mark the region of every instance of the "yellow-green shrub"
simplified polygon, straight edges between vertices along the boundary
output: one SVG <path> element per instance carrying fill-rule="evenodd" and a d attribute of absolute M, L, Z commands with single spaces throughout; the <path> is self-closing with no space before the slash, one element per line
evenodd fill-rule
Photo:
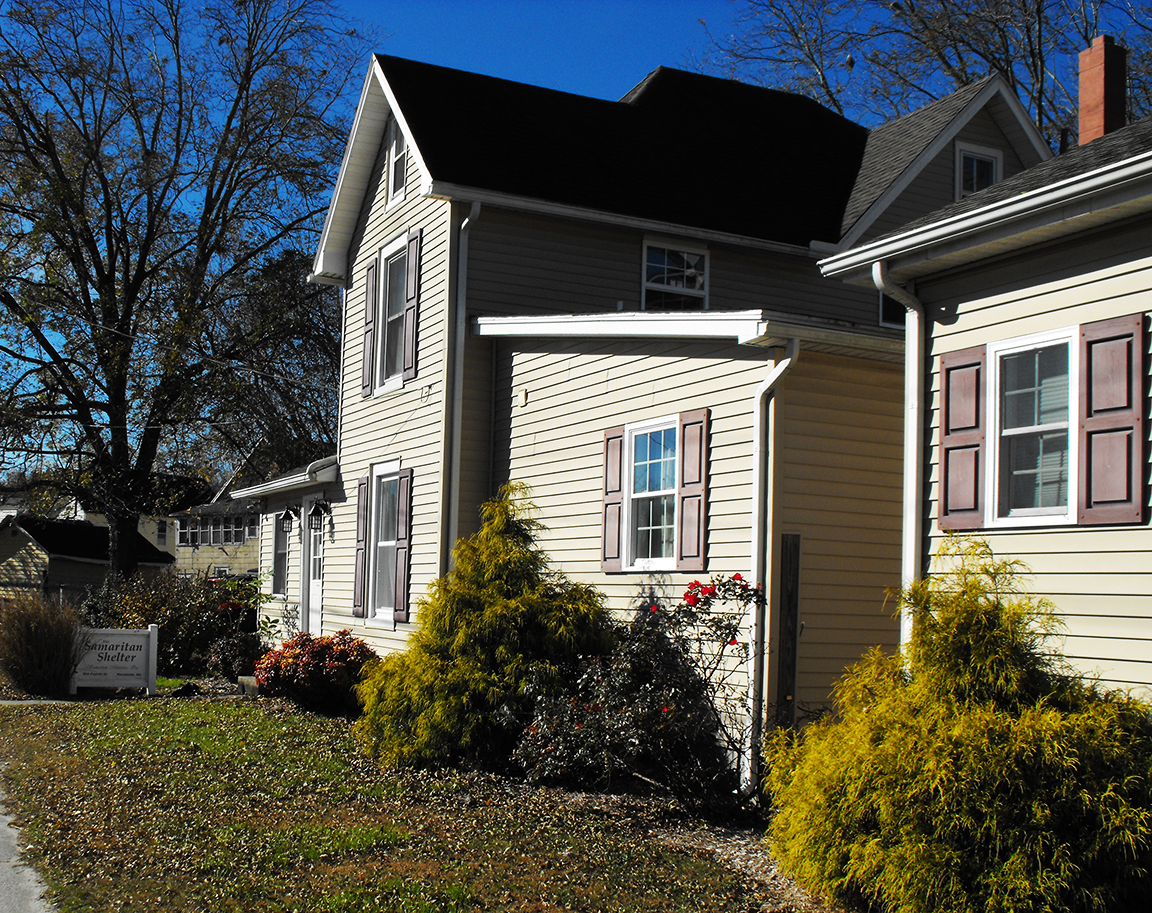
<path fill-rule="evenodd" d="M 1152 880 L 1152 735 L 1148 706 L 1121 693 L 1106 691 L 1068 675 L 1058 655 L 1045 652 L 1044 632 L 1052 628 L 1051 606 L 1023 591 L 1019 562 L 996 560 L 981 540 L 950 540 L 943 553 L 953 566 L 903 594 L 914 616 L 913 636 L 905 657 L 871 652 L 836 687 L 836 713 L 801 732 L 776 731 L 766 744 L 767 788 L 777 809 L 768 837 L 780 864 L 806 886 L 839 901 L 863 900 L 898 913 L 990 913 L 994 911 L 1118 911 L 1143 909 Z"/>
<path fill-rule="evenodd" d="M 365 711 L 355 730 L 370 753 L 388 763 L 445 764 L 465 762 L 487 767 L 503 767 L 533 710 L 534 696 L 524 689 L 529 679 L 536 688 L 569 677 L 579 655 L 601 653 L 608 645 L 608 624 L 600 593 L 550 569 L 547 557 L 535 546 L 536 525 L 521 487 L 508 487 L 482 507 L 483 527 L 473 536 L 456 544 L 454 569 L 431 585 L 429 595 L 418 603 L 417 627 L 405 652 L 392 654 L 369 668 L 357 692 Z"/>

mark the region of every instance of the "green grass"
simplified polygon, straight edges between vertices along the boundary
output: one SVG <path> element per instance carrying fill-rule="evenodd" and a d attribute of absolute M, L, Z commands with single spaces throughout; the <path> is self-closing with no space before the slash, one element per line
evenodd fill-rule
<path fill-rule="evenodd" d="M 352 911 L 593 910 L 601 911 L 744 910 L 756 906 L 739 879 L 711 861 L 677 853 L 646 837 L 645 805 L 636 802 L 623 815 L 565 795 L 479 774 L 382 771 L 361 755 L 344 722 L 297 713 L 269 701 L 218 702 L 161 700 L 0 709 L 0 753 L 11 810 L 20 818 L 29 855 L 42 871 L 64 913 L 107 910 L 132 911 Z"/>

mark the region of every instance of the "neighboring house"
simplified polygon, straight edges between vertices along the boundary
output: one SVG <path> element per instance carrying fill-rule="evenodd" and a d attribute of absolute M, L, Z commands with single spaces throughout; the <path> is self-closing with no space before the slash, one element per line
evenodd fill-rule
<path fill-rule="evenodd" d="M 80 599 L 91 589 L 101 584 L 109 572 L 109 529 L 84 520 L 47 519 L 20 514 L 0 519 L 0 597 L 9 597 L 24 592 L 34 592 Z M 140 571 L 147 576 L 170 568 L 173 558 L 141 537 L 137 543 Z"/>
<path fill-rule="evenodd" d="M 197 505 L 172 515 L 171 520 L 175 528 L 172 540 L 176 560 L 175 569 L 180 576 L 218 578 L 233 575 L 259 574 L 260 503 L 241 500 L 223 500 L 213 503 Z"/>
<path fill-rule="evenodd" d="M 985 536 L 998 556 L 1021 558 L 1033 569 L 1035 591 L 1052 599 L 1066 625 L 1065 651 L 1076 667 L 1112 686 L 1152 689 L 1152 541 L 1148 505 L 1148 315 L 1152 307 L 1152 118 L 1123 128 L 1125 80 L 1122 51 L 1108 39 L 1099 39 L 1081 55 L 1081 146 L 890 234 L 822 262 L 824 273 L 862 285 L 879 285 L 909 306 L 909 424 L 904 532 L 905 576 L 923 575 L 947 529 Z"/>
<path fill-rule="evenodd" d="M 138 534 L 155 548 L 175 557 L 176 553 L 173 522 L 169 518 L 160 516 L 140 516 L 138 523 Z M 58 514 L 58 519 L 85 520 L 96 526 L 107 527 L 108 523 L 104 514 L 85 510 L 76 499 L 69 499 Z"/>
<path fill-rule="evenodd" d="M 692 579 L 736 572 L 766 584 L 767 614 L 748 619 L 748 638 L 767 650 L 749 684 L 758 714 L 784 722 L 827 702 L 832 681 L 870 646 L 896 644 L 898 631 L 884 591 L 899 584 L 903 310 L 883 311 L 880 295 L 820 279 L 819 252 L 878 233 L 1045 159 L 1050 154 L 1002 80 L 990 78 L 872 133 L 802 97 L 661 67 L 616 103 L 378 55 L 369 69 L 318 252 L 313 280 L 345 287 L 345 320 L 338 454 L 299 471 L 233 494 L 265 502 L 261 563 L 290 617 L 312 632 L 349 628 L 381 649 L 403 649 L 429 582 L 449 569 L 453 543 L 479 525 L 478 508 L 504 481 L 527 482 L 544 527 L 539 543 L 565 573 L 599 588 L 621 613 L 652 596 L 673 603 Z"/>

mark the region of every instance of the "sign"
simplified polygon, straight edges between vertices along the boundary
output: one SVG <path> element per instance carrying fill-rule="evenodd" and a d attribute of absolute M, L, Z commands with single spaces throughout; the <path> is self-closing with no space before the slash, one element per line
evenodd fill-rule
<path fill-rule="evenodd" d="M 80 659 L 71 680 L 70 692 L 74 694 L 78 687 L 92 687 L 113 688 L 138 687 L 145 688 L 150 696 L 157 693 L 157 666 L 158 626 L 154 624 L 145 629 L 80 628 L 81 643 Z"/>

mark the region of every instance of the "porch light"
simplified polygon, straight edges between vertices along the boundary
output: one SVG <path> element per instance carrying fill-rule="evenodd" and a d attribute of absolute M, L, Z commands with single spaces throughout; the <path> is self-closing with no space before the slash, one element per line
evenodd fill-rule
<path fill-rule="evenodd" d="M 293 515 L 290 508 L 286 508 L 279 518 L 279 527 L 282 532 L 289 533 L 292 531 L 293 523 Z"/>
<path fill-rule="evenodd" d="M 319 501 L 314 504 L 309 513 L 308 520 L 308 526 L 311 531 L 321 531 L 323 527 L 325 515 L 330 514 L 330 508 L 327 502 Z"/>

